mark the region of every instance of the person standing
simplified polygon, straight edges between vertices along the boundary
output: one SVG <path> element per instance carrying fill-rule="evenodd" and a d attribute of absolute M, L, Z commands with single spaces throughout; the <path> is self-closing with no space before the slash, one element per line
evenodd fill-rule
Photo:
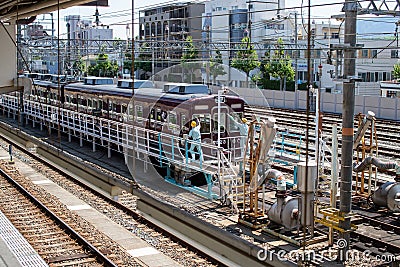
<path fill-rule="evenodd" d="M 190 151 L 192 160 L 195 160 L 195 154 L 194 150 L 196 147 L 196 149 L 199 154 L 201 163 L 203 160 L 203 155 L 201 147 L 201 138 L 200 127 L 200 123 L 196 123 L 196 121 L 192 121 L 191 124 L 192 129 L 190 131 L 188 137 L 192 138 L 191 143 L 189 150 Z"/>

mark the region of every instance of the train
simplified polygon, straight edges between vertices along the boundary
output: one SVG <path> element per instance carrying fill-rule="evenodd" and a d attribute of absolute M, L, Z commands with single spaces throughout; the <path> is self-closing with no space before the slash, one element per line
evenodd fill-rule
<path fill-rule="evenodd" d="M 53 76 L 49 81 L 35 79 L 29 99 L 52 105 L 62 105 L 64 108 L 122 122 L 126 122 L 130 118 L 135 118 L 134 122 L 135 126 L 151 130 L 149 146 L 149 150 L 156 150 L 160 149 L 157 133 L 162 133 L 182 137 L 187 136 L 191 128 L 191 122 L 200 123 L 201 140 L 203 144 L 217 145 L 220 139 L 220 146 L 227 149 L 234 148 L 240 155 L 240 132 L 237 125 L 244 116 L 245 100 L 239 96 L 227 94 L 219 98 L 216 94 L 212 94 L 207 85 L 201 84 L 175 83 L 161 83 L 156 87 L 151 81 L 145 80 L 121 79 L 116 81 L 112 78 L 100 77 L 86 77 L 80 82 L 57 84 L 59 76 Z M 185 143 L 178 144 L 181 157 L 185 157 Z M 216 153 L 204 147 L 203 153 L 209 154 Z M 160 165 L 156 158 L 151 157 L 153 164 Z M 168 144 L 162 150 L 167 150 Z"/>

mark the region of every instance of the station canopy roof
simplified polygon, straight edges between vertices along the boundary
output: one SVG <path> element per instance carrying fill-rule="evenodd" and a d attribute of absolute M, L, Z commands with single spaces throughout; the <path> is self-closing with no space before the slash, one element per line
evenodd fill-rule
<path fill-rule="evenodd" d="M 101 6 L 108 6 L 108 0 L 100 0 L 96 1 L 90 0 L 0 0 L 0 20 L 5 21 L 32 18 L 37 15 L 56 11 L 58 8 L 63 9 L 74 6 L 82 5 Z"/>

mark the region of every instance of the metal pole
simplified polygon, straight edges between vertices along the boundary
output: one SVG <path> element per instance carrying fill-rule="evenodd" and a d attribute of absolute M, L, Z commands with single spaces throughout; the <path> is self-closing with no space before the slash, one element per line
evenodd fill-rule
<path fill-rule="evenodd" d="M 222 90 L 218 90 L 218 96 L 217 94 L 218 100 L 217 98 L 218 103 L 217 107 L 218 115 L 218 129 L 217 134 L 218 132 L 217 141 L 218 142 L 217 145 L 219 149 L 220 147 L 220 140 L 221 136 L 220 132 L 221 126 L 221 106 L 220 102 L 221 94 Z"/>
<path fill-rule="evenodd" d="M 344 68 L 343 99 L 342 135 L 341 168 L 340 204 L 340 211 L 343 215 L 347 215 L 351 210 L 352 182 L 353 145 L 354 125 L 355 82 L 354 78 L 355 72 L 355 59 L 356 55 L 355 51 L 356 39 L 357 2 L 353 0 L 346 0 L 344 4 L 345 17 L 344 58 Z M 349 248 L 349 239 L 350 235 L 348 231 L 343 233 L 339 236 L 346 241 L 344 246 L 339 250 L 339 260 L 343 262 L 346 260 L 346 253 Z M 350 230 L 350 218 L 346 218 L 344 221 L 340 221 L 339 226 L 346 231 L 346 230 Z"/>
<path fill-rule="evenodd" d="M 332 129 L 332 154 L 331 167 L 332 165 L 331 172 L 331 182 L 330 201 L 331 207 L 336 208 L 337 183 L 338 177 L 338 141 L 337 128 L 337 124 L 333 124 Z M 329 245 L 333 245 L 334 232 L 334 228 L 329 228 Z"/>
<path fill-rule="evenodd" d="M 251 5 L 251 0 L 249 0 L 248 5 L 248 35 L 250 44 L 251 44 L 252 32 L 252 24 L 251 17 L 252 19 L 251 13 L 252 3 Z"/>
<path fill-rule="evenodd" d="M 131 69 L 132 89 L 132 103 L 133 111 L 132 130 L 132 173 L 133 179 L 135 179 L 136 173 L 136 157 L 135 148 L 136 144 L 135 121 L 136 111 L 134 97 L 135 97 L 134 86 L 134 55 L 134 4 L 134 0 L 132 0 L 131 3 L 132 8 L 131 12 L 131 30 L 132 28 L 131 35 L 131 39 L 132 43 L 131 52 L 132 53 L 131 58 Z"/>
<path fill-rule="evenodd" d="M 396 58 L 399 58 L 398 50 L 399 44 L 398 31 L 398 27 L 400 23 L 400 20 L 395 23 L 396 25 L 395 32 L 396 30 L 396 49 L 397 47 L 396 54 Z"/>
<path fill-rule="evenodd" d="M 155 72 L 154 67 L 155 69 L 154 55 L 155 57 L 154 46 L 154 41 L 152 37 L 151 44 L 152 42 L 151 48 L 152 46 L 152 77 L 151 79 L 154 84 L 154 78 Z"/>
<path fill-rule="evenodd" d="M 295 12 L 295 46 L 296 51 L 295 56 L 295 92 L 299 91 L 298 90 L 298 45 L 298 37 L 297 20 L 297 12 Z"/>

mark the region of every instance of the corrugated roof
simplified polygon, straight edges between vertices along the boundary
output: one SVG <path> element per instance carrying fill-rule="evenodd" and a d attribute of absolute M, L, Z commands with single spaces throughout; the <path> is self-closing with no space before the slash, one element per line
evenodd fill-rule
<path fill-rule="evenodd" d="M 9 20 L 22 19 L 27 18 L 41 14 L 46 13 L 52 12 L 58 9 L 58 2 L 60 6 L 60 9 L 64 9 L 70 7 L 85 4 L 91 4 L 96 5 L 96 1 L 90 0 L 0 0 L 0 20 L 6 21 Z M 99 1 L 98 5 L 108 5 L 108 1 Z"/>

